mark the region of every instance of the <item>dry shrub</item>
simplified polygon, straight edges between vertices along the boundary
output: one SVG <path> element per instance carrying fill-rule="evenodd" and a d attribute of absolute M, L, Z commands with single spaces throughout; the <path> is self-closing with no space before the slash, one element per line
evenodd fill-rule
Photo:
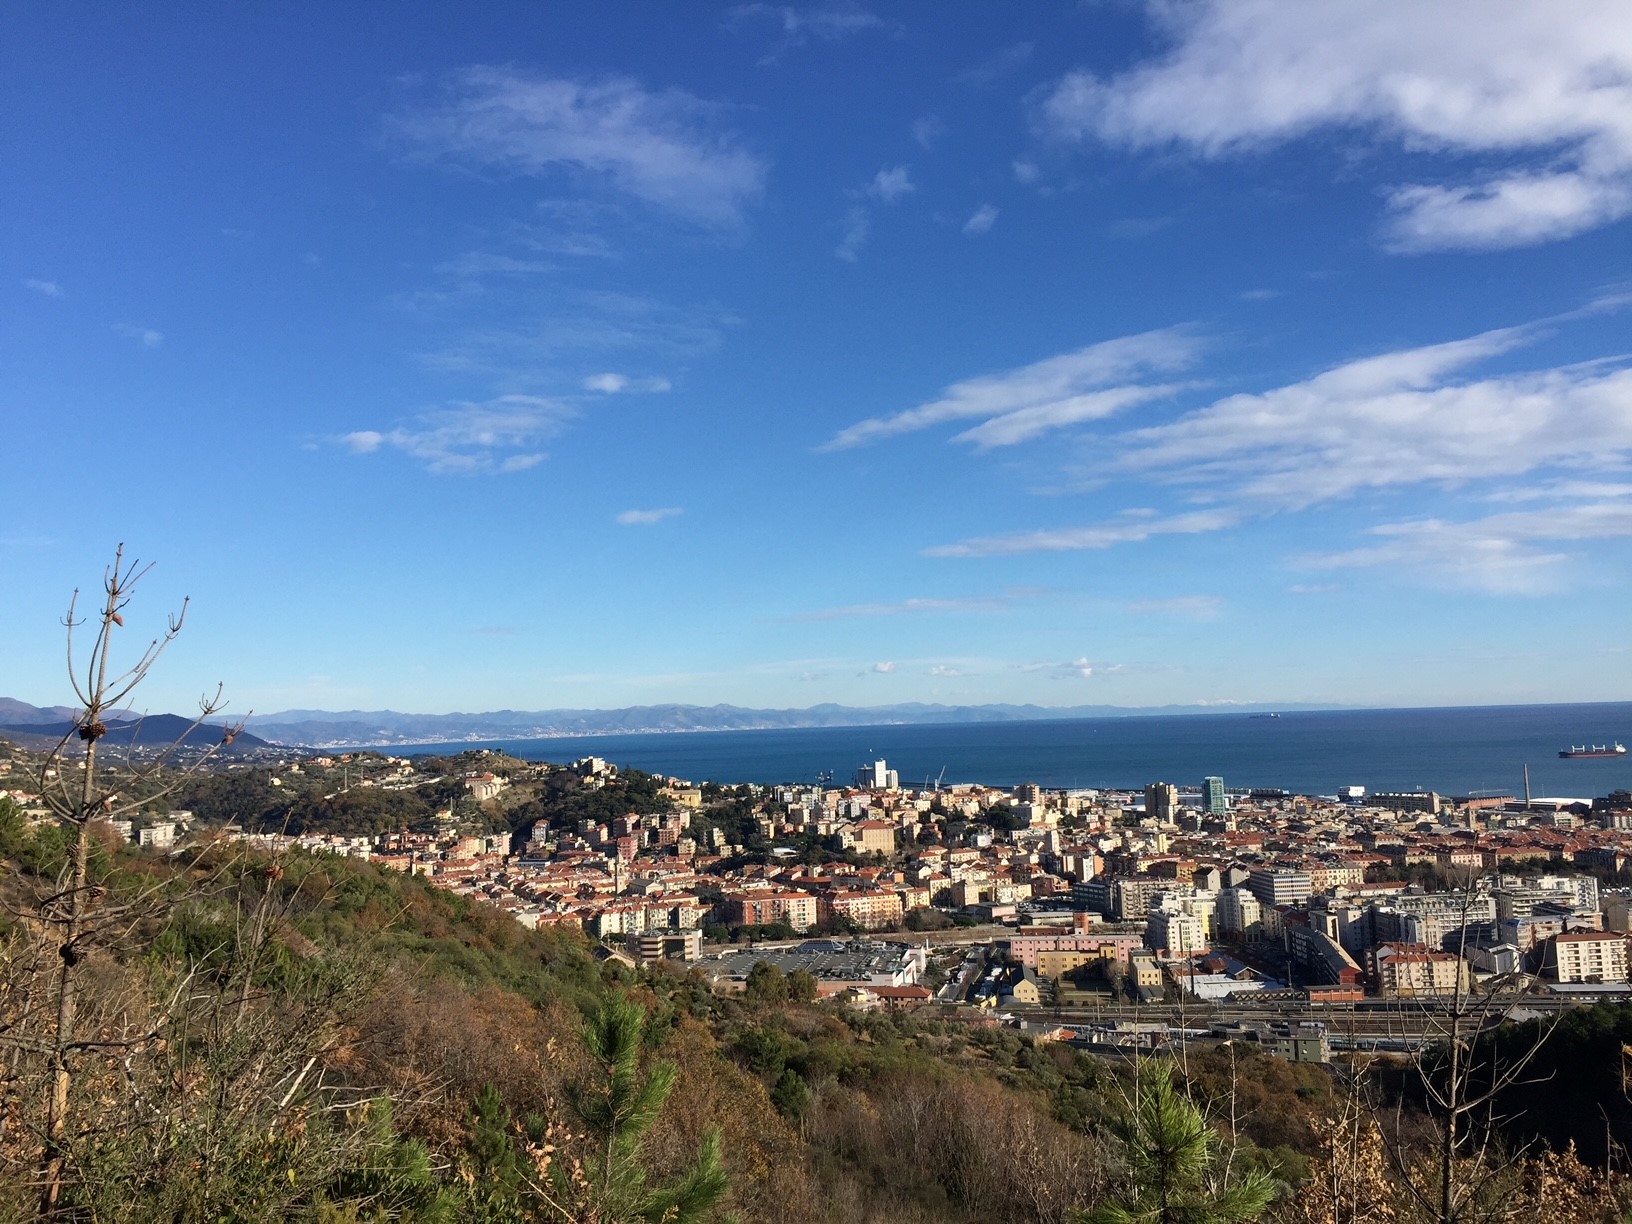
<path fill-rule="evenodd" d="M 562 1084 L 583 1071 L 580 1016 L 560 1003 L 540 1010 L 515 994 L 492 987 L 474 993 L 448 980 L 427 982 L 400 970 L 389 974 L 357 1023 L 357 1033 L 343 1069 L 354 1081 L 384 1088 L 395 1101 L 399 1125 L 444 1151 L 462 1138 L 467 1111 L 484 1086 L 493 1085 L 516 1114 L 546 1113 L 561 1094 Z"/>
<path fill-rule="evenodd" d="M 768 1224 L 794 1224 L 838 1218 L 824 1210 L 813 1211 L 812 1196 L 819 1193 L 807 1175 L 799 1137 L 772 1105 L 762 1084 L 723 1057 L 707 1027 L 689 1018 L 682 1018 L 659 1055 L 676 1064 L 680 1072 L 665 1112 L 648 1137 L 646 1151 L 649 1162 L 660 1178 L 685 1167 L 709 1125 L 719 1126 L 726 1163 L 732 1178 L 731 1203 L 745 1219 Z"/>

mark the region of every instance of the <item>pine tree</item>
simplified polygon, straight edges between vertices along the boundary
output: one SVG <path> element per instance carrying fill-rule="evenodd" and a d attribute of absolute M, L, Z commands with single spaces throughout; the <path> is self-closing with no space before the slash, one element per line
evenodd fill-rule
<path fill-rule="evenodd" d="M 723 1167 L 718 1130 L 708 1132 L 690 1166 L 679 1178 L 666 1185 L 652 1186 L 641 1156 L 642 1141 L 657 1119 L 675 1084 L 676 1068 L 672 1063 L 657 1063 L 643 1071 L 639 1064 L 647 1018 L 641 1005 L 620 997 L 607 998 L 585 1028 L 584 1042 L 597 1067 L 596 1079 L 580 1086 L 569 1098 L 572 1109 L 587 1131 L 588 1153 L 582 1173 L 597 1224 L 694 1224 L 707 1218 L 729 1189 L 729 1178 Z"/>
<path fill-rule="evenodd" d="M 1236 1175 L 1222 1156 L 1220 1138 L 1201 1111 L 1174 1083 L 1172 1065 L 1154 1058 L 1140 1066 L 1136 1088 L 1124 1114 L 1112 1122 L 1112 1129 L 1124 1146 L 1129 1183 L 1121 1195 L 1078 1217 L 1079 1224 L 1231 1224 L 1258 1219 L 1274 1197 L 1274 1180 L 1261 1170 Z"/>

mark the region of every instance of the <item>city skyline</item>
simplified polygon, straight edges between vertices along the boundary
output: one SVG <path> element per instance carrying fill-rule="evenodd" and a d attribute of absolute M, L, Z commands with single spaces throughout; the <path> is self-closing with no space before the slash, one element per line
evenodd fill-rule
<path fill-rule="evenodd" d="M 1623 700 L 1632 461 L 1632 16 L 1622 7 L 1200 3 L 971 12 L 950 23 L 904 6 L 700 5 L 562 13 L 498 3 L 446 27 L 433 7 L 176 13 L 17 9 L 1 19 L 14 221 L 1 238 L 0 328 L 11 512 L 0 531 L 6 695 L 47 706 L 65 700 L 58 623 L 73 587 L 91 588 L 117 542 L 157 564 L 130 613 L 139 643 L 190 593 L 189 623 L 147 694 L 153 708 L 182 709 L 219 679 L 239 710 L 615 708 L 667 702 L 801 708 L 825 702 L 1148 706 L 1296 702 L 1396 706 Z"/>

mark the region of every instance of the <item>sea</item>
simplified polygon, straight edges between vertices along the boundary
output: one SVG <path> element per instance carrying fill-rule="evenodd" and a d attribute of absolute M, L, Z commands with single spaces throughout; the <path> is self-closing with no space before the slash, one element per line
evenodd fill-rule
<path fill-rule="evenodd" d="M 973 782 L 1008 787 L 1031 782 L 1050 789 L 1135 789 L 1160 780 L 1188 788 L 1215 774 L 1230 788 L 1265 788 L 1312 795 L 1334 795 L 1341 787 L 1364 786 L 1370 792 L 1435 791 L 1443 795 L 1498 794 L 1523 796 L 1526 765 L 1533 797 L 1591 798 L 1632 787 L 1632 754 L 1613 759 L 1559 759 L 1559 750 L 1574 745 L 1632 742 L 1632 702 L 1614 703 L 1281 712 L 1275 717 L 1241 712 L 1082 719 L 633 734 L 384 746 L 380 749 L 399 756 L 489 747 L 529 760 L 563 763 L 595 755 L 627 768 L 720 784 L 848 782 L 860 764 L 885 758 L 906 787 Z"/>

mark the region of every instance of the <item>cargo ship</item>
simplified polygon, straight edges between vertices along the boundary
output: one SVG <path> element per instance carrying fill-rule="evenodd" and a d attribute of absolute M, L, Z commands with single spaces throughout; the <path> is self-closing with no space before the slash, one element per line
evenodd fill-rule
<path fill-rule="evenodd" d="M 1623 744 L 1617 742 L 1609 745 L 1575 746 L 1559 751 L 1558 757 L 1568 759 L 1616 757 L 1626 755 L 1628 750 Z"/>

